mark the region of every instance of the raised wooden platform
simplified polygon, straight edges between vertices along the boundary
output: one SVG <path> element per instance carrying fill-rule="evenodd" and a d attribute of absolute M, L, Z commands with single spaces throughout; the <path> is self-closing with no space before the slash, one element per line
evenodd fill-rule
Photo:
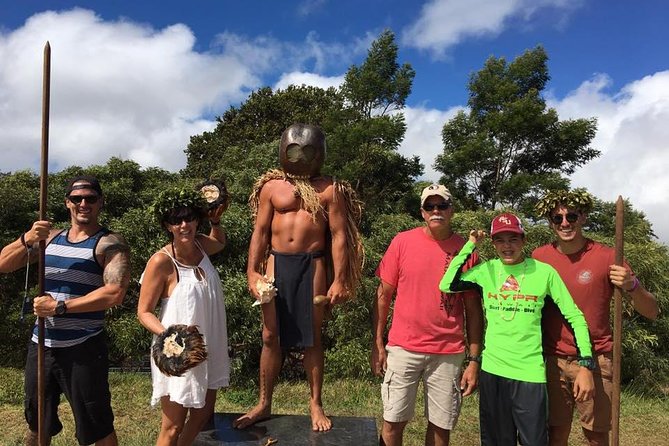
<path fill-rule="evenodd" d="M 332 429 L 326 432 L 312 432 L 310 417 L 305 415 L 273 415 L 270 419 L 259 422 L 243 430 L 233 429 L 231 422 L 243 414 L 216 413 L 195 440 L 194 446 L 211 446 L 215 445 L 238 446 L 265 446 L 270 437 L 278 441 L 274 446 L 378 446 L 378 437 L 375 419 L 370 417 L 331 417 L 333 424 Z"/>

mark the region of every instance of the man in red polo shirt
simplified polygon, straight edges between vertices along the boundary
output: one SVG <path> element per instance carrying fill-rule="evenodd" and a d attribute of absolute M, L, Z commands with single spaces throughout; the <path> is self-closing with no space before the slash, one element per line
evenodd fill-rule
<path fill-rule="evenodd" d="M 455 426 L 460 412 L 461 398 L 471 394 L 476 387 L 480 362 L 483 315 L 480 294 L 474 291 L 463 293 L 444 293 L 438 289 L 439 282 L 450 262 L 465 243 L 464 239 L 452 231 L 451 220 L 454 212 L 451 194 L 444 185 L 432 184 L 424 189 L 421 195 L 421 214 L 426 224 L 395 235 L 375 272 L 380 281 L 373 309 L 373 337 L 371 367 L 374 374 L 383 376 L 382 397 L 384 410 L 380 444 L 391 446 L 401 445 L 405 427 L 413 416 L 419 381 L 423 380 L 425 399 L 425 416 L 428 421 L 425 444 L 444 446 L 449 444 L 450 432 Z M 391 326 L 385 343 L 385 329 L 394 296 L 394 306 Z M 475 254 L 466 264 L 472 267 L 478 260 Z M 468 365 L 462 370 L 466 349 Z M 464 335 L 466 326 L 467 342 Z"/>
<path fill-rule="evenodd" d="M 574 407 L 577 408 L 584 435 L 591 446 L 607 445 L 611 423 L 612 361 L 612 334 L 610 326 L 610 304 L 614 287 L 619 287 L 629 294 L 636 311 L 650 319 L 656 319 L 659 310 L 655 297 L 643 287 L 627 263 L 623 266 L 615 266 L 615 250 L 583 236 L 582 230 L 593 202 L 587 191 L 550 191 L 537 205 L 538 214 L 547 218 L 556 238 L 555 242 L 537 248 L 531 255 L 536 259 L 552 265 L 560 275 L 577 305 L 585 315 L 593 344 L 595 392 L 594 398 L 587 401 L 575 401 L 573 383 L 580 366 L 573 334 L 553 303 L 546 305 L 542 321 L 544 352 L 546 358 L 549 405 L 549 437 L 551 446 L 568 444 Z"/>

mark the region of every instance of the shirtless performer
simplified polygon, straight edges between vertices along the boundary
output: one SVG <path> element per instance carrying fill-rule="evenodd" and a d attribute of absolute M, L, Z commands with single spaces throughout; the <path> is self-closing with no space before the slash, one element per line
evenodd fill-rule
<path fill-rule="evenodd" d="M 351 216 L 356 203 L 351 190 L 331 178 L 320 174 L 325 155 L 325 134 L 317 127 L 305 124 L 294 124 L 283 132 L 279 149 L 279 158 L 283 170 L 271 170 L 257 181 L 250 201 L 255 213 L 255 225 L 250 243 L 247 268 L 248 286 L 253 296 L 260 301 L 257 284 L 266 277 L 275 279 L 274 284 L 278 290 L 276 297 L 262 305 L 263 329 L 262 334 L 263 344 L 260 362 L 260 393 L 258 405 L 232 423 L 235 428 L 243 428 L 270 416 L 274 385 L 282 364 L 282 350 L 293 348 L 304 348 L 304 366 L 310 388 L 310 411 L 313 431 L 325 431 L 331 428 L 332 423 L 323 410 L 321 397 L 323 380 L 324 354 L 321 339 L 321 331 L 326 305 L 316 305 L 313 300 L 315 296 L 326 295 L 329 305 L 342 303 L 351 297 L 359 280 L 361 255 L 359 237 Z M 331 254 L 333 270 L 332 283 L 328 286 L 328 235 L 328 230 L 331 237 Z M 355 234 L 351 243 L 351 231 Z"/>

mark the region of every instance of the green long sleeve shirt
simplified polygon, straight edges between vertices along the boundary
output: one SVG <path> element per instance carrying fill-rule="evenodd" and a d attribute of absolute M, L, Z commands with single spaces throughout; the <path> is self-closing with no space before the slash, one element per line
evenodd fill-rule
<path fill-rule="evenodd" d="M 499 258 L 479 264 L 464 272 L 462 267 L 475 248 L 475 244 L 468 241 L 452 261 L 440 282 L 439 287 L 443 292 L 456 292 L 474 288 L 480 288 L 487 322 L 482 362 L 482 369 L 489 373 L 515 380 L 540 383 L 546 382 L 542 345 L 541 319 L 545 298 L 550 296 L 572 327 L 581 356 L 592 356 L 591 344 L 587 325 L 584 316 L 575 304 L 564 283 L 555 269 L 548 264 L 529 258 L 518 264 L 506 265 Z"/>

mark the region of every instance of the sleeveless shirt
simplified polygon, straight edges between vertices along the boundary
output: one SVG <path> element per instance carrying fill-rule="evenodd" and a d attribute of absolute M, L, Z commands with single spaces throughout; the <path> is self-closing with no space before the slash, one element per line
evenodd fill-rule
<path fill-rule="evenodd" d="M 109 230 L 103 228 L 95 234 L 80 242 L 68 242 L 69 229 L 62 231 L 51 240 L 45 251 L 45 278 L 44 285 L 45 291 L 58 301 L 75 299 L 85 295 L 103 286 L 103 266 L 98 263 L 95 257 L 95 250 L 101 237 L 109 233 Z M 59 348 L 68 347 L 79 344 L 102 331 L 104 323 L 105 310 L 81 313 L 66 313 L 61 316 L 45 317 L 45 346 Z M 33 329 L 32 341 L 38 343 L 37 323 Z"/>

